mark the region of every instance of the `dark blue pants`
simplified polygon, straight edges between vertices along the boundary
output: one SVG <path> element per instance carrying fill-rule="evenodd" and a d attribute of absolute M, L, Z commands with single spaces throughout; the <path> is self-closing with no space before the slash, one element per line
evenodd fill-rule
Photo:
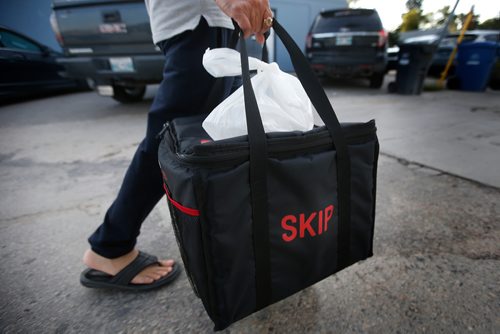
<path fill-rule="evenodd" d="M 90 236 L 89 240 L 92 250 L 104 257 L 115 258 L 123 255 L 129 252 L 134 248 L 142 223 L 157 203 L 164 195 L 161 174 L 158 163 L 157 154 L 159 141 L 156 137 L 165 122 L 177 117 L 193 115 L 200 113 L 215 81 L 202 66 L 202 57 L 206 49 L 224 46 L 228 45 L 232 30 L 209 27 L 203 17 L 195 30 L 186 32 L 158 44 L 165 55 L 163 78 L 148 115 L 147 130 L 146 136 L 139 146 L 128 169 L 117 197 L 106 213 L 103 224 Z M 230 79 L 226 82 L 225 96 L 229 94 L 234 80 Z"/>

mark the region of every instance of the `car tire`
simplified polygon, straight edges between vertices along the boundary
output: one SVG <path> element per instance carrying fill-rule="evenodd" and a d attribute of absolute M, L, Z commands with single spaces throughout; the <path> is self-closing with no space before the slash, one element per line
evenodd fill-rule
<path fill-rule="evenodd" d="M 459 90 L 460 88 L 460 81 L 458 77 L 454 76 L 453 77 L 449 77 L 446 83 L 446 88 L 450 90 Z"/>
<path fill-rule="evenodd" d="M 491 80 L 489 84 L 490 89 L 495 90 L 500 90 L 500 80 Z"/>
<path fill-rule="evenodd" d="M 370 88 L 377 89 L 381 88 L 383 84 L 384 80 L 384 73 L 375 73 L 369 78 L 370 82 L 369 84 Z"/>
<path fill-rule="evenodd" d="M 117 85 L 113 86 L 114 92 L 113 99 L 119 102 L 124 103 L 133 103 L 142 101 L 146 90 L 146 86 L 120 86 Z"/>
<path fill-rule="evenodd" d="M 79 80 L 75 80 L 76 89 L 83 91 L 92 91 L 92 87 L 91 87 L 86 79 L 77 79 Z"/>
<path fill-rule="evenodd" d="M 389 83 L 387 88 L 389 93 L 396 93 L 397 91 L 397 86 L 396 81 L 395 83 L 394 81 Z"/>

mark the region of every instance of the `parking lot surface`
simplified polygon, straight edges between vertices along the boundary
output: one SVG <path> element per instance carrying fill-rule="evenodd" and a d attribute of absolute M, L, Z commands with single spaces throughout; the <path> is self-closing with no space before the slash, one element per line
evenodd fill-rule
<path fill-rule="evenodd" d="M 499 333 L 500 328 L 500 94 L 495 92 L 473 93 L 443 91 L 427 92 L 419 96 L 388 95 L 385 90 L 371 90 L 355 82 L 325 82 L 325 88 L 340 119 L 347 122 L 376 119 L 381 147 L 379 167 L 374 256 L 316 284 L 229 327 L 224 333 Z M 146 114 L 154 92 L 152 87 L 145 102 L 125 106 L 91 92 L 48 97 L 0 107 L 0 333 L 203 333 L 212 331 L 212 324 L 192 290 L 185 274 L 167 288 L 146 293 L 130 293 L 91 290 L 79 286 L 79 274 L 84 268 L 80 258 L 87 247 L 86 239 L 102 221 L 102 217 L 114 198 L 129 162 L 145 131 Z M 140 249 L 165 257 L 180 258 L 165 201 L 161 201 L 145 222 L 138 243 Z"/>

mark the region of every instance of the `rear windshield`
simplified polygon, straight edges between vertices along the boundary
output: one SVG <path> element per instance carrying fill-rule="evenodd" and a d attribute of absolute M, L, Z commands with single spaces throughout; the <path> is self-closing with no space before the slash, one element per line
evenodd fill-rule
<path fill-rule="evenodd" d="M 484 38 L 486 41 L 500 42 L 500 34 L 492 34 L 488 35 L 485 35 Z"/>
<path fill-rule="evenodd" d="M 352 8 L 347 10 L 342 10 L 330 11 L 319 14 L 315 21 L 312 31 L 314 33 L 338 32 L 347 31 L 378 31 L 382 29 L 382 24 L 377 12 L 375 10 L 361 9 L 353 10 Z"/>
<path fill-rule="evenodd" d="M 455 47 L 456 44 L 459 36 L 455 35 L 449 36 L 451 35 L 447 36 L 441 41 L 440 46 L 441 47 L 451 47 L 451 48 Z M 470 42 L 474 41 L 477 37 L 477 35 L 471 34 L 465 34 L 463 37 L 462 42 Z"/>
<path fill-rule="evenodd" d="M 59 8 L 68 7 L 87 5 L 99 4 L 108 3 L 132 2 L 141 2 L 141 0 L 52 0 L 52 4 L 55 9 Z"/>

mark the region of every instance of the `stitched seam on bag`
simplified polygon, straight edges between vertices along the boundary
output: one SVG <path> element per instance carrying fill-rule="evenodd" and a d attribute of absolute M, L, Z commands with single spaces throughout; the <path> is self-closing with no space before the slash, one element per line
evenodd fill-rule
<path fill-rule="evenodd" d="M 163 186 L 168 199 L 179 211 L 190 216 L 199 217 L 200 215 L 200 211 L 196 209 L 186 207 L 176 201 L 171 197 L 167 187 L 166 186 L 163 182 Z"/>
<path fill-rule="evenodd" d="M 201 224 L 202 220 L 206 220 L 205 214 L 200 214 L 200 229 L 204 261 L 207 280 L 207 295 L 208 299 L 207 301 L 211 310 L 212 316 L 216 317 L 216 323 L 220 322 L 221 316 L 217 305 L 218 305 L 219 300 L 215 283 L 214 275 L 214 268 L 212 251 L 211 247 L 210 234 L 208 230 L 211 226 L 208 224 Z M 204 202 L 204 197 L 205 189 L 200 179 L 201 177 L 199 173 L 195 173 L 192 178 L 193 182 L 192 183 L 195 197 L 198 207 L 202 206 Z"/>
<path fill-rule="evenodd" d="M 378 139 L 376 139 L 374 145 L 374 156 L 372 174 L 373 190 L 372 188 L 373 196 L 372 223 L 372 228 L 370 248 L 370 254 L 373 255 L 373 250 L 374 234 L 375 228 L 376 206 L 376 196 L 377 184 L 378 162 L 380 148 L 379 144 Z"/>

